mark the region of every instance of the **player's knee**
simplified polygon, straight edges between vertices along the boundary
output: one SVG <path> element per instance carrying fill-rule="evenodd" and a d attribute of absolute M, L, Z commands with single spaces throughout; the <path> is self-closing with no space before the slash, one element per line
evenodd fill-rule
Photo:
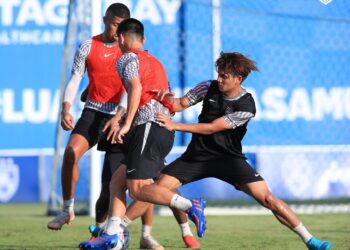
<path fill-rule="evenodd" d="M 64 163 L 70 165 L 76 164 L 75 163 L 79 160 L 78 159 L 77 153 L 74 147 L 68 145 L 65 150 L 64 155 Z"/>
<path fill-rule="evenodd" d="M 137 200 L 138 194 L 137 196 L 137 192 L 129 190 L 129 195 L 132 199 Z"/>
<path fill-rule="evenodd" d="M 271 209 L 274 207 L 275 207 L 276 199 L 273 194 L 269 192 L 270 193 L 268 193 L 265 195 L 263 203 L 264 203 L 263 205 L 268 208 Z"/>
<path fill-rule="evenodd" d="M 131 196 L 130 193 L 130 188 L 129 191 L 129 195 L 134 199 L 142 201 L 146 201 L 147 200 L 146 196 L 147 196 L 146 194 L 148 193 L 144 192 L 143 187 L 139 187 L 131 190 Z"/>
<path fill-rule="evenodd" d="M 138 199 L 140 190 L 137 188 L 129 187 L 129 196 L 133 199 L 139 200 Z"/>

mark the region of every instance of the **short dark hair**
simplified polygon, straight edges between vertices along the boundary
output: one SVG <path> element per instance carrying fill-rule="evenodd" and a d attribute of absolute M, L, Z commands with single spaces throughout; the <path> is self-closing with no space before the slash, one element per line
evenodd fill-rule
<path fill-rule="evenodd" d="M 216 60 L 215 65 L 218 72 L 221 71 L 231 74 L 235 76 L 242 76 L 242 81 L 244 81 L 251 71 L 259 71 L 259 70 L 255 64 L 256 63 L 245 56 L 237 52 L 226 52 L 228 53 L 221 52 L 220 57 Z"/>
<path fill-rule="evenodd" d="M 120 34 L 129 35 L 134 35 L 139 38 L 142 39 L 144 38 L 144 27 L 142 23 L 138 20 L 133 18 L 128 18 L 130 19 L 126 19 L 120 23 L 118 27 L 117 33 L 118 37 Z"/>
<path fill-rule="evenodd" d="M 114 17 L 118 17 L 126 19 L 126 18 L 130 18 L 130 12 L 129 8 L 125 5 L 121 3 L 113 3 L 107 8 L 105 16 L 110 15 Z"/>

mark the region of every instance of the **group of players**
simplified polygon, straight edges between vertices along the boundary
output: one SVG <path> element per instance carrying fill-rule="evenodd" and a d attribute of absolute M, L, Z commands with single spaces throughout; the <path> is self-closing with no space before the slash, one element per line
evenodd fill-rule
<path fill-rule="evenodd" d="M 74 219 L 74 194 L 79 175 L 78 161 L 90 148 L 98 144 L 98 149 L 106 152 L 103 166 L 101 194 L 96 204 L 96 226 L 102 228 L 102 232 L 79 244 L 80 249 L 109 249 L 114 247 L 118 240 L 118 233 L 136 218 L 142 215 L 142 229 L 140 248 L 151 249 L 165 249 L 151 235 L 153 211 L 153 204 L 165 205 L 171 208 L 180 227 L 185 245 L 190 248 L 200 248 L 200 243 L 194 238 L 187 221 L 187 217 L 195 223 L 198 237 L 202 237 L 206 229 L 206 222 L 204 214 L 205 203 L 203 199 L 190 200 L 180 195 L 175 188 L 182 185 L 208 177 L 213 177 L 223 180 L 256 199 L 261 205 L 271 210 L 278 220 L 297 234 L 310 250 L 326 250 L 331 248 L 331 243 L 319 240 L 312 236 L 290 208 L 271 193 L 262 177 L 250 167 L 242 151 L 241 142 L 246 132 L 249 120 L 255 116 L 256 109 L 253 97 L 242 87 L 242 83 L 251 71 L 258 70 L 254 62 L 238 52 L 221 53 L 215 64 L 218 74 L 217 80 L 210 80 L 199 83 L 181 98 L 176 98 L 169 91 L 167 75 L 161 63 L 143 48 L 145 39 L 143 23 L 130 17 L 130 11 L 124 4 L 114 3 L 108 7 L 103 20 L 105 27 L 104 32 L 82 43 L 75 55 L 71 78 L 66 87 L 61 117 L 61 124 L 64 130 L 72 130 L 64 155 L 62 167 L 62 183 L 63 209 L 48 225 L 48 229 L 59 230 L 65 224 L 71 224 Z M 183 155 L 164 168 L 164 159 L 172 148 L 175 130 L 192 133 L 192 139 Z M 86 95 L 82 96 L 86 105 L 76 125 L 70 110 L 85 71 L 89 74 L 89 83 Z M 170 120 L 173 112 L 179 112 L 202 101 L 203 105 L 198 124 L 175 123 Z M 126 208 L 126 189 L 135 201 Z"/>

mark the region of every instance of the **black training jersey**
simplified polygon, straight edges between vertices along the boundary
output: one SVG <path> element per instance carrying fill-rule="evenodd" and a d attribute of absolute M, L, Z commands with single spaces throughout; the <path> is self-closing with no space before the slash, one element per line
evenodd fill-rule
<path fill-rule="evenodd" d="M 245 122 L 236 126 L 234 125 L 232 129 L 226 130 L 209 135 L 194 134 L 193 132 L 191 141 L 184 154 L 183 157 L 198 161 L 199 160 L 208 160 L 220 156 L 231 156 L 241 158 L 245 158 L 242 152 L 242 146 L 241 142 L 247 130 L 247 124 L 250 118 L 254 116 L 256 112 L 255 103 L 252 95 L 244 90 L 243 94 L 236 98 L 230 99 L 224 97 L 218 88 L 217 81 L 212 81 L 204 97 L 202 111 L 198 118 L 200 123 L 209 123 L 218 118 L 234 113 L 237 119 L 241 118 Z"/>

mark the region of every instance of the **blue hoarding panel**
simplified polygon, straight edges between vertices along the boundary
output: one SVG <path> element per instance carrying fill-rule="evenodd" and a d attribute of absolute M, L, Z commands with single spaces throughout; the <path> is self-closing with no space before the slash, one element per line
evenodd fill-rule
<path fill-rule="evenodd" d="M 35 156 L 22 156 L 10 157 L 0 156 L 0 203 L 5 202 L 39 202 L 39 197 L 38 162 L 39 157 Z"/>
<path fill-rule="evenodd" d="M 78 202 L 85 201 L 85 202 L 89 200 L 90 176 L 90 154 L 88 153 L 82 157 L 79 161 L 79 179 L 76 186 L 75 195 L 75 200 Z M 43 181 L 42 201 L 48 201 L 50 193 L 49 193 L 51 186 L 52 162 L 53 158 L 50 154 L 46 156 L 45 155 L 43 160 L 44 164 L 44 174 L 45 178 Z M 57 172 L 56 179 L 56 193 L 60 198 L 62 194 L 61 181 L 61 168 L 59 168 Z"/>
<path fill-rule="evenodd" d="M 252 93 L 256 101 L 257 113 L 249 124 L 244 144 L 256 148 L 267 146 L 319 145 L 349 145 L 350 109 L 350 14 L 347 0 L 335 0 L 326 5 L 318 0 L 270 0 L 224 0 L 214 9 L 210 0 L 183 1 L 133 0 L 127 2 L 134 16 L 145 24 L 146 42 L 145 47 L 164 64 L 172 90 L 180 97 L 200 81 L 213 78 L 214 64 L 214 38 L 218 44 L 219 50 L 240 52 L 255 60 L 261 72 L 253 73 L 243 82 L 243 86 Z M 58 89 L 60 84 L 64 36 L 68 10 L 68 0 L 20 0 L 16 1 L 0 1 L 0 53 L 2 58 L 0 86 L 0 150 L 15 149 L 52 148 L 55 140 L 55 131 L 60 103 Z M 324 154 L 302 153 L 288 159 L 297 159 L 295 166 L 303 165 L 307 175 L 298 170 L 289 175 L 284 173 L 283 169 L 289 169 L 292 165 L 285 165 L 287 152 L 275 155 L 260 151 L 252 156 L 247 155 L 252 164 L 260 171 L 280 197 L 295 198 L 306 198 L 340 196 L 350 196 L 345 180 L 349 167 L 342 164 L 349 161 L 341 151 L 333 152 L 329 146 Z M 38 200 L 38 195 L 34 181 L 38 181 L 37 172 L 38 160 L 34 157 L 9 157 L 2 158 L 1 183 L 2 201 Z M 230 185 L 209 179 L 183 188 L 187 195 L 208 190 L 208 197 L 235 197 L 242 194 L 234 191 Z M 291 190 L 293 184 L 307 183 L 305 177 L 317 181 L 308 171 L 316 172 L 325 185 L 317 186 L 317 191 L 309 192 Z M 174 116 L 174 121 L 196 122 L 201 109 L 200 103 Z M 83 190 L 88 181 L 87 160 L 83 159 L 81 163 L 82 170 L 78 190 Z M 186 146 L 192 137 L 189 133 L 176 133 L 175 146 Z M 45 158 L 45 187 L 48 191 L 51 163 L 51 155 Z M 106 8 L 112 1 L 102 0 L 101 28 L 103 28 L 102 17 Z M 213 10 L 219 10 L 219 23 L 214 23 Z M 48 192 L 42 190 L 39 197 L 46 199 Z M 18 185 L 6 185 L 20 177 Z M 331 178 L 329 169 L 338 174 Z M 317 171 L 317 164 L 327 175 Z M 60 182 L 58 173 L 57 190 L 60 190 Z M 168 159 L 174 158 L 176 154 L 171 154 Z M 25 193 L 31 189 L 32 195 Z M 215 35 L 213 27 L 217 29 Z"/>
<path fill-rule="evenodd" d="M 308 1 L 282 0 L 274 1 L 257 0 L 221 1 L 219 8 L 220 23 L 213 25 L 213 13 L 212 1 L 205 0 L 191 1 L 149 1 L 133 0 L 128 2 L 133 16 L 144 22 L 147 41 L 145 47 L 164 64 L 172 88 L 179 97 L 200 81 L 212 78 L 214 69 L 213 46 L 213 39 L 218 39 L 219 49 L 223 51 L 239 51 L 257 62 L 260 72 L 251 74 L 243 84 L 255 97 L 257 108 L 256 117 L 252 119 L 245 141 L 245 145 L 314 145 L 347 144 L 350 140 L 350 133 L 341 133 L 349 128 L 350 112 L 350 71 L 348 66 L 350 62 L 350 16 L 346 1 L 333 1 L 326 6 L 320 1 Z M 0 138 L 0 149 L 53 147 L 59 105 L 58 100 L 64 37 L 67 20 L 68 0 L 37 0 L 33 1 L 0 2 L 0 10 L 3 14 L 0 19 L 0 52 L 2 59 L 0 87 Z M 196 122 L 201 108 L 201 104 L 174 117 L 176 121 Z M 174 145 L 186 145 L 190 139 L 190 134 L 178 134 Z M 101 28 L 103 12 L 111 1 L 102 1 Z M 213 36 L 213 26 L 221 31 Z"/>
<path fill-rule="evenodd" d="M 284 199 L 323 199 L 339 197 L 350 197 L 350 184 L 349 180 L 350 174 L 350 167 L 349 169 L 350 160 L 349 151 L 334 151 L 330 149 L 327 151 L 317 148 L 312 150 L 308 149 L 280 149 L 270 150 L 258 155 L 258 161 L 263 167 L 259 172 L 267 182 L 271 190 L 275 195 Z"/>

